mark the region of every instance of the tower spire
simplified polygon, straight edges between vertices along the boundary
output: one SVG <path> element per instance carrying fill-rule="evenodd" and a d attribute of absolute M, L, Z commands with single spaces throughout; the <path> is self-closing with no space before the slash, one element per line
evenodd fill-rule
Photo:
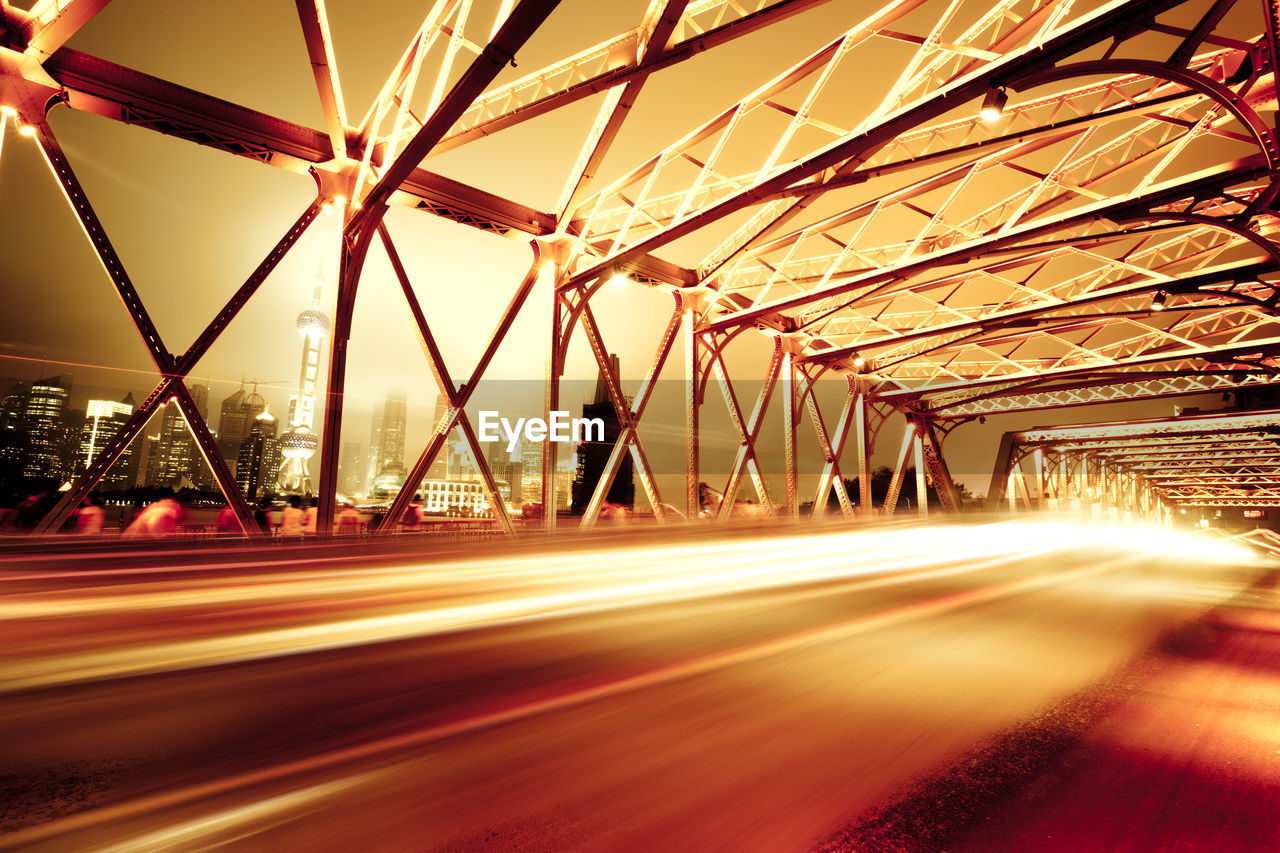
<path fill-rule="evenodd" d="M 315 398 L 319 375 L 321 341 L 330 332 L 330 319 L 320 309 L 323 286 L 323 278 L 316 276 L 311 307 L 304 310 L 296 317 L 296 328 L 302 338 L 302 353 L 297 391 L 290 416 L 289 430 L 280 437 L 280 446 L 285 459 L 280 471 L 279 486 L 283 492 L 294 494 L 310 493 L 312 489 L 309 467 L 309 462 L 318 447 L 318 438 L 314 431 Z"/>

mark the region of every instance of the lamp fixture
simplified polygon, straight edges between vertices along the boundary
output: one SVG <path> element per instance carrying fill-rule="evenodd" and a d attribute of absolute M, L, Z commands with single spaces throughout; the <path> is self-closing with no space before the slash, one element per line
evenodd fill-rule
<path fill-rule="evenodd" d="M 1004 108 L 1008 101 L 1008 94 L 1001 88 L 993 88 L 984 97 L 980 111 L 980 117 L 987 122 L 993 122 L 1001 118 Z"/>

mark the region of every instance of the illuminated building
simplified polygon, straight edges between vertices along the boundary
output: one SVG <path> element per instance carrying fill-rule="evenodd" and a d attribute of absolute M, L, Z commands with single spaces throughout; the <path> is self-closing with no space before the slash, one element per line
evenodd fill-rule
<path fill-rule="evenodd" d="M 257 392 L 256 384 L 253 390 L 248 392 L 242 387 L 221 402 L 218 429 L 217 445 L 233 474 L 235 474 L 239 449 L 249 435 L 254 419 L 266 408 L 266 400 Z"/>
<path fill-rule="evenodd" d="M 14 481 L 21 477 L 26 458 L 28 438 L 23 426 L 27 386 L 23 383 L 16 383 L 0 401 L 0 480 L 7 482 Z"/>
<path fill-rule="evenodd" d="M 377 450 L 375 456 L 375 473 L 370 488 L 370 492 L 385 495 L 398 492 L 403 485 L 407 474 L 404 463 L 404 455 L 407 403 L 404 394 L 391 394 L 386 398 L 382 410 L 382 415 L 375 432 Z"/>
<path fill-rule="evenodd" d="M 381 429 L 385 403 L 377 405 L 371 416 L 369 450 L 364 481 L 368 486 L 369 491 L 372 491 L 378 471 L 379 462 L 377 452 L 381 445 Z"/>
<path fill-rule="evenodd" d="M 177 489 L 182 487 L 184 479 L 193 484 L 190 473 L 195 463 L 195 451 L 187 424 L 177 403 L 169 400 L 160 412 L 159 432 L 150 450 L 145 484 L 155 486 L 167 486 Z"/>
<path fill-rule="evenodd" d="M 348 441 L 343 443 L 343 448 L 340 463 L 340 490 L 344 496 L 349 497 L 363 492 L 363 480 L 361 473 L 362 446 L 359 442 Z"/>
<path fill-rule="evenodd" d="M 309 462 L 318 447 L 318 438 L 314 430 L 315 397 L 319 374 L 321 340 L 330 332 L 330 320 L 320 309 L 322 283 L 317 279 L 311 307 L 301 312 L 296 318 L 296 327 L 303 343 L 297 394 L 290 403 L 290 429 L 279 438 L 284 462 L 280 469 L 279 486 L 283 492 L 293 494 L 312 493 L 312 486 Z"/>
<path fill-rule="evenodd" d="M 556 474 L 556 510 L 569 510 L 572 506 L 572 486 L 579 463 L 578 449 L 576 445 L 568 444 L 561 447 L 557 455 Z"/>
<path fill-rule="evenodd" d="M 508 478 L 512 483 L 512 501 L 522 504 L 540 504 L 542 500 L 542 442 L 531 441 L 522 437 L 519 446 L 519 458 L 509 463 Z M 556 470 L 556 510 L 567 510 L 572 504 L 571 488 L 578 463 L 577 446 L 570 444 L 562 444 L 557 449 Z M 500 476 L 498 467 L 493 469 L 495 477 Z"/>
<path fill-rule="evenodd" d="M 423 481 L 417 493 L 422 497 L 420 508 L 424 513 L 431 514 L 473 516 L 485 516 L 489 511 L 489 505 L 482 484 L 475 482 L 444 481 L 429 479 Z M 509 494 L 509 487 L 504 483 L 497 483 L 499 494 Z"/>
<path fill-rule="evenodd" d="M 537 504 L 541 502 L 542 468 L 542 442 L 531 441 L 522 437 L 519 444 L 520 482 L 521 504 Z"/>
<path fill-rule="evenodd" d="M 188 487 L 209 488 L 212 481 L 211 473 L 201 457 L 185 417 L 176 401 L 172 399 L 165 404 L 161 414 L 158 442 L 154 445 L 148 467 L 146 481 L 147 485 L 167 486 L 177 490 Z M 201 418 L 207 418 L 209 387 L 204 385 L 194 384 L 188 386 L 192 399 Z"/>
<path fill-rule="evenodd" d="M 61 478 L 61 440 L 70 394 L 71 376 L 58 376 L 32 382 L 23 407 L 22 428 L 28 435 L 28 448 L 22 474 L 29 478 Z"/>
<path fill-rule="evenodd" d="M 251 422 L 249 433 L 241 443 L 236 460 L 236 481 L 248 501 L 255 502 L 269 491 L 274 479 L 275 472 L 279 469 L 281 456 L 280 442 L 277 436 L 278 427 L 276 419 L 264 406 Z"/>
<path fill-rule="evenodd" d="M 89 400 L 86 407 L 85 421 L 81 431 L 77 470 L 85 470 L 105 444 L 121 429 L 132 413 L 136 404 L 131 393 L 119 402 L 96 399 Z M 126 482 L 134 448 L 131 443 L 124 451 L 100 482 L 106 488 L 123 488 L 132 484 Z"/>

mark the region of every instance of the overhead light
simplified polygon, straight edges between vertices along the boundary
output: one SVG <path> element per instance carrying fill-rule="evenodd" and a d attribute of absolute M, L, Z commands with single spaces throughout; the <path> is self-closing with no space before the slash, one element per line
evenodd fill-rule
<path fill-rule="evenodd" d="M 17 110 L 8 104 L 0 106 L 0 114 L 11 117 L 17 116 Z"/>
<path fill-rule="evenodd" d="M 32 125 L 22 125 L 17 129 L 21 135 L 31 137 L 36 134 L 36 128 Z"/>
<path fill-rule="evenodd" d="M 866 360 L 859 354 L 855 353 L 851 362 L 854 368 L 860 370 L 866 366 Z"/>
<path fill-rule="evenodd" d="M 1005 106 L 1008 100 L 1006 92 L 1000 88 L 993 88 L 985 95 L 980 111 L 980 116 L 984 121 L 993 122 L 1001 118 Z"/>
<path fill-rule="evenodd" d="M 619 287 L 627 283 L 629 280 L 628 276 L 623 271 L 617 271 L 611 276 L 609 280 L 612 285 L 616 287 Z"/>
<path fill-rule="evenodd" d="M 1156 311 L 1163 311 L 1166 307 L 1168 298 L 1168 294 L 1162 290 L 1159 290 L 1153 295 L 1151 303 L 1151 310 Z"/>
<path fill-rule="evenodd" d="M 341 206 L 347 204 L 347 198 L 343 195 L 334 195 L 334 201 L 337 205 Z"/>

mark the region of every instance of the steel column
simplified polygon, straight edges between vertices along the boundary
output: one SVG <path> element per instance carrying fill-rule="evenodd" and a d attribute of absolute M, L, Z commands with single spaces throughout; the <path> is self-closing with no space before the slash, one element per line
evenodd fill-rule
<path fill-rule="evenodd" d="M 551 337 L 548 348 L 544 400 L 544 419 L 549 423 L 552 417 L 551 413 L 560 409 L 560 381 L 563 374 L 564 358 L 567 351 L 569 332 L 563 328 L 565 323 L 563 299 L 559 286 L 564 274 L 563 267 L 557 262 L 553 287 L 551 289 Z M 555 480 L 557 457 L 557 445 L 548 437 L 543 441 L 541 461 L 542 471 L 541 495 L 544 531 L 553 532 L 557 527 L 556 486 Z"/>
<path fill-rule="evenodd" d="M 682 330 L 684 370 L 685 452 L 685 502 L 687 519 L 691 521 L 701 518 L 701 485 L 699 461 L 699 449 L 700 407 L 705 376 L 702 367 L 702 356 L 704 348 L 697 330 L 698 312 L 697 303 L 691 298 L 684 306 L 682 317 Z"/>
<path fill-rule="evenodd" d="M 917 513 L 920 518 L 925 518 L 928 514 L 928 501 L 924 463 L 923 439 L 920 427 L 914 429 L 915 437 L 913 443 L 913 455 L 915 470 L 917 505 Z"/>
<path fill-rule="evenodd" d="M 788 340 L 782 342 L 781 391 L 782 400 L 783 430 L 784 475 L 786 502 L 785 507 L 786 516 L 793 521 L 799 518 L 799 512 L 796 429 L 798 398 L 796 384 L 796 372 L 792 342 Z"/>
<path fill-rule="evenodd" d="M 340 444 L 344 403 L 347 355 L 357 288 L 378 219 L 374 221 L 375 227 L 343 234 L 333 330 L 331 336 L 323 428 L 320 450 L 320 470 L 317 486 L 317 532 L 321 535 L 331 535 L 335 516 L 337 475 L 340 462 Z"/>
<path fill-rule="evenodd" d="M 855 404 L 855 434 L 857 457 L 857 473 L 859 485 L 859 498 L 858 513 L 869 518 L 874 511 L 869 469 L 870 448 L 867 426 L 866 395 L 859 388 Z"/>

